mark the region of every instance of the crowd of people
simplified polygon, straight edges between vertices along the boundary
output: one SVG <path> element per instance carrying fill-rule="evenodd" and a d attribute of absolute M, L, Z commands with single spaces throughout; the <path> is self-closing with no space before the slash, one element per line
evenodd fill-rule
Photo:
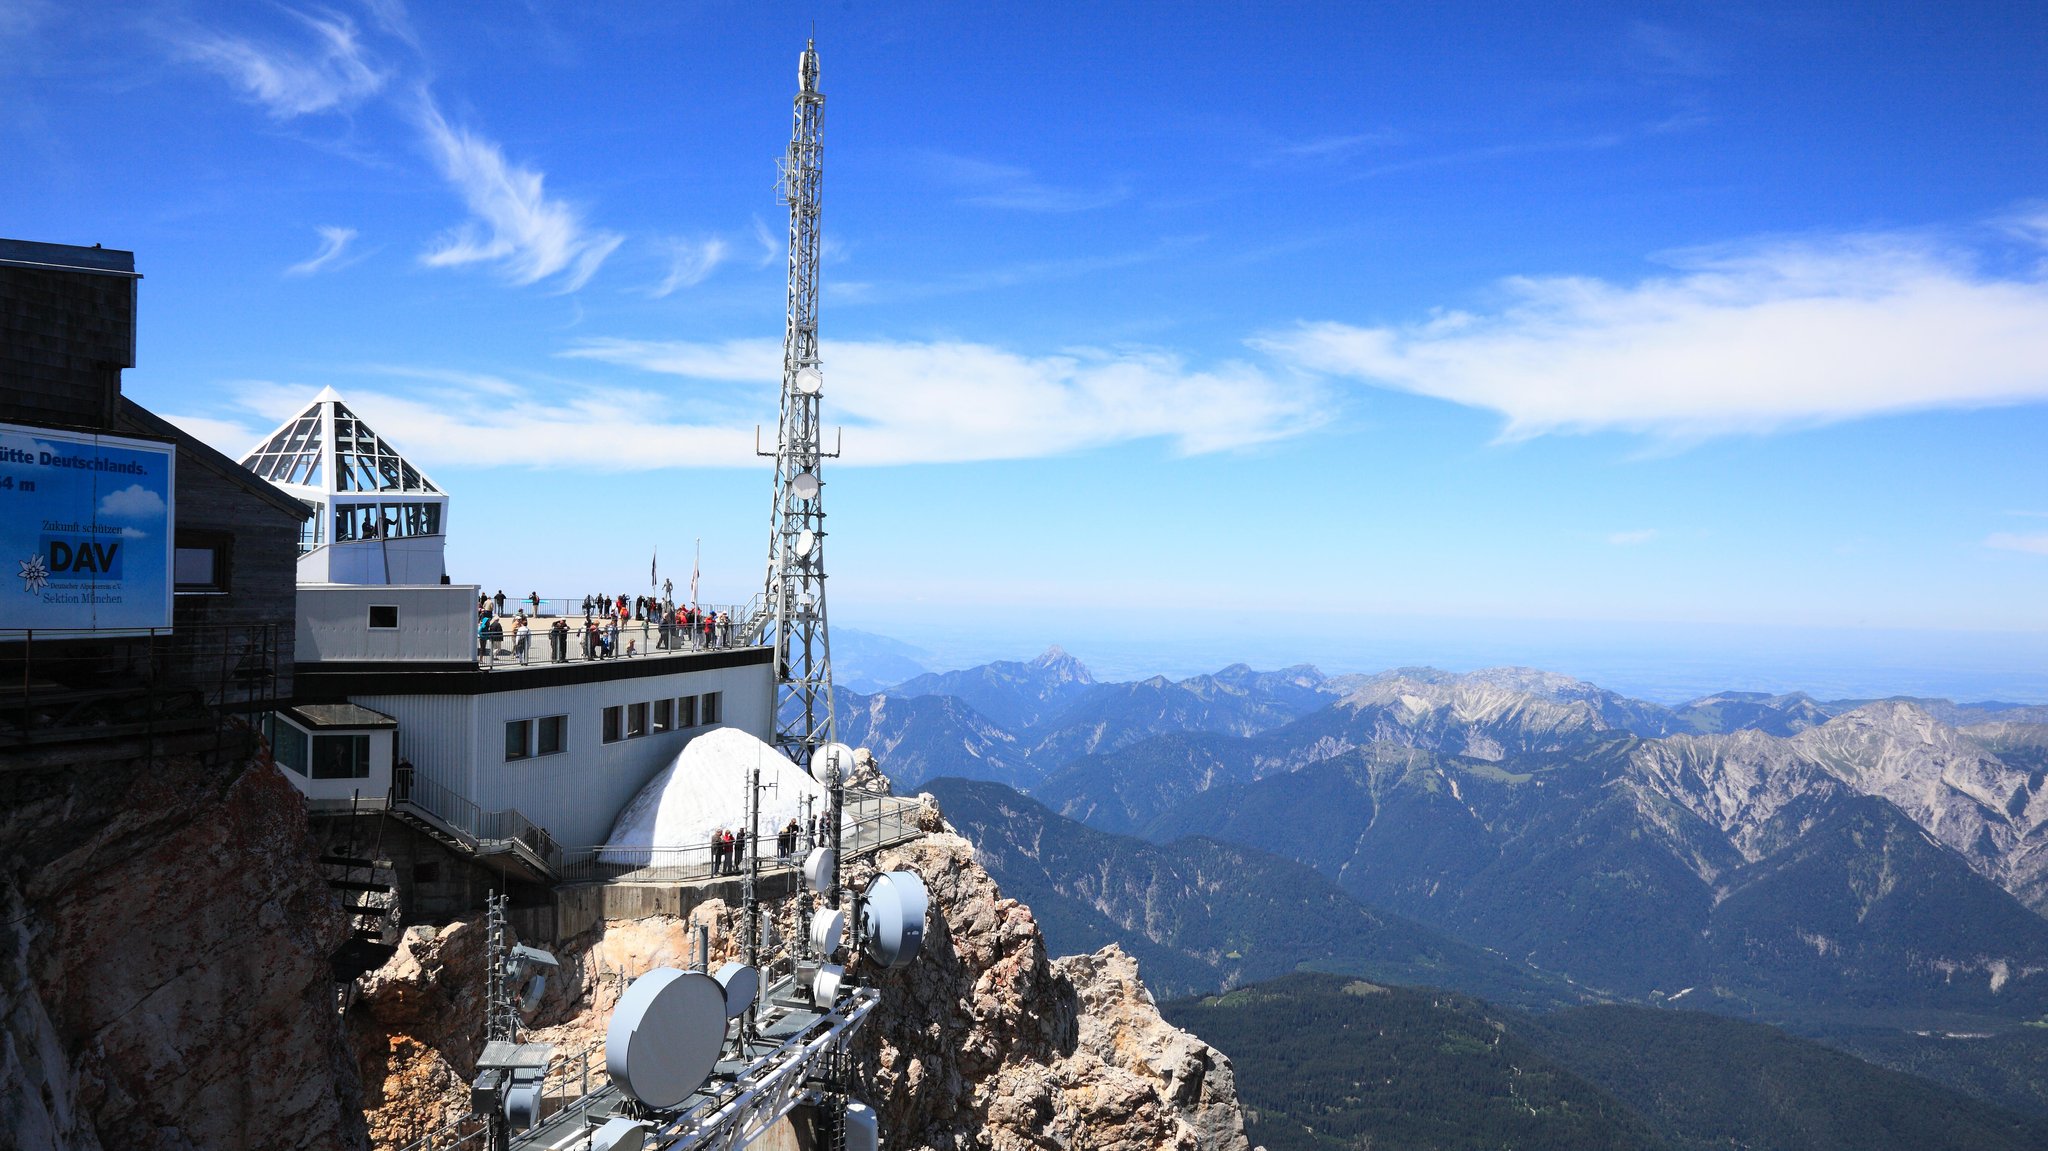
<path fill-rule="evenodd" d="M 724 648 L 733 644 L 733 622 L 729 613 L 647 596 L 585 596 L 581 602 L 583 625 L 579 628 L 559 616 L 548 625 L 549 662 L 570 662 L 571 632 L 580 635 L 580 655 L 585 660 L 637 656 L 645 651 Z M 522 605 L 508 620 L 506 595 L 502 589 L 495 594 L 478 596 L 476 634 L 478 658 L 486 661 L 503 652 L 502 646 L 509 637 L 512 657 L 522 666 L 530 662 L 532 639 L 541 619 L 539 593 L 530 593 Z M 622 637 L 621 633 L 638 624 L 640 637 Z"/>
<path fill-rule="evenodd" d="M 812 814 L 805 821 L 794 817 L 775 835 L 776 862 L 791 863 L 823 842 L 821 837 L 827 829 L 825 817 L 819 814 Z M 710 838 L 710 856 L 713 876 L 738 875 L 744 864 L 751 834 L 743 829 L 721 829 L 714 830 Z"/>

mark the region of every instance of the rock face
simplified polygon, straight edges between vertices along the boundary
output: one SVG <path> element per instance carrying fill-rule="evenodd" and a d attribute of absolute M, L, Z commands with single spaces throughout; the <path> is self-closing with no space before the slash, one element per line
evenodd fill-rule
<path fill-rule="evenodd" d="M 27 1149 L 348 1148 L 365 1144 L 356 1085 L 333 1006 L 328 956 L 345 936 L 345 921 L 316 867 L 298 792 L 268 763 L 213 765 L 200 756 L 159 756 L 153 759 L 69 764 L 0 773 L 0 1144 Z"/>
<path fill-rule="evenodd" d="M 972 845 L 957 835 L 935 834 L 880 854 L 878 870 L 910 869 L 925 877 L 933 901 L 923 951 L 915 964 L 882 980 L 884 1003 L 861 1037 L 859 1052 L 870 1099 L 878 1106 L 889 1143 L 950 1151 L 978 1148 L 1107 1149 L 1174 1148 L 1243 1151 L 1246 1144 L 1231 1068 L 1220 1052 L 1165 1024 L 1138 978 L 1136 963 L 1113 945 L 1093 955 L 1051 961 L 1029 907 L 1004 897 L 974 858 Z"/>
<path fill-rule="evenodd" d="M 1093 955 L 1050 960 L 1030 909 L 1001 895 L 965 840 L 942 830 L 882 853 L 874 864 L 850 870 L 849 879 L 904 867 L 924 875 L 932 896 L 928 933 L 919 959 L 883 981 L 884 1002 L 863 1031 L 855 1053 L 863 1069 L 861 1094 L 879 1108 L 887 1145 L 949 1151 L 980 1149 L 1246 1151 L 1246 1140 L 1229 1062 L 1211 1047 L 1165 1023 L 1139 978 L 1136 962 L 1113 946 Z M 399 1146 L 461 1115 L 482 1038 L 483 950 L 475 921 L 410 930 L 390 963 L 367 979 L 349 1020 L 377 1145 Z M 633 978 L 658 966 L 687 966 L 694 930 L 705 928 L 712 965 L 737 956 L 741 935 L 738 910 L 712 899 L 688 917 L 613 922 L 555 949 L 561 964 L 532 1018 L 531 1038 L 573 1053 L 601 1038 L 612 1008 Z M 784 936 L 795 928 L 792 906 L 769 908 Z"/>

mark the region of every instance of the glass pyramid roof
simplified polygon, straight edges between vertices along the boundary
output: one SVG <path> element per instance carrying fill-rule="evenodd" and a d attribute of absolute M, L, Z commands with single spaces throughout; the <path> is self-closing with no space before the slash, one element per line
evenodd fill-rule
<path fill-rule="evenodd" d="M 326 389 L 306 411 L 282 424 L 269 438 L 246 455 L 241 464 L 259 477 L 280 484 L 314 488 L 333 493 L 389 493 L 440 494 L 440 489 L 348 408 L 331 389 Z"/>

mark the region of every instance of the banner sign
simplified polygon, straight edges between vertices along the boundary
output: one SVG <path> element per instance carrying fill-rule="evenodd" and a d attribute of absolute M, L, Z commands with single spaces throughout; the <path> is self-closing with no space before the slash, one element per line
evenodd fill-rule
<path fill-rule="evenodd" d="M 114 632 L 170 627 L 172 619 L 174 526 L 173 444 L 0 423 L 0 578 L 15 577 L 0 587 L 0 631 L 73 629 Z"/>

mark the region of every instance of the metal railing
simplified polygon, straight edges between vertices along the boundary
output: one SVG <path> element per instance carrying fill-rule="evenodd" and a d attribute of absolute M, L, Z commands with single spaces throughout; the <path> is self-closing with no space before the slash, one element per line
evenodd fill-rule
<path fill-rule="evenodd" d="M 601 643 L 595 642 L 579 611 L 561 616 L 569 624 L 564 657 L 557 659 L 553 653 L 550 629 L 555 616 L 531 617 L 547 621 L 530 625 L 527 658 L 523 662 L 518 658 L 516 632 L 507 615 L 494 617 L 499 626 L 498 634 L 477 637 L 477 663 L 486 669 L 633 656 L 689 654 L 743 645 L 741 608 L 730 605 L 703 605 L 705 611 L 723 614 L 726 622 L 716 625 L 708 638 L 699 627 L 686 632 L 672 627 L 664 641 L 663 629 L 655 619 L 627 619 L 613 633 L 602 615 L 593 617 L 598 622 L 597 635 L 608 639 L 612 649 L 605 655 Z"/>
<path fill-rule="evenodd" d="M 480 852 L 498 848 L 522 848 L 550 871 L 558 871 L 563 859 L 563 851 L 550 834 L 516 809 L 486 810 L 464 796 L 431 780 L 418 778 L 416 772 L 407 777 L 394 778 L 390 799 L 392 807 L 410 806 L 428 814 L 469 841 L 470 848 Z"/>
<path fill-rule="evenodd" d="M 189 624 L 114 634 L 76 629 L 0 629 L 0 746 L 102 739 L 219 727 L 227 716 L 271 711 L 286 688 L 292 625 L 288 623 Z"/>
<path fill-rule="evenodd" d="M 657 846 L 593 846 L 564 848 L 557 871 L 558 883 L 614 882 L 692 882 L 716 878 L 710 842 Z M 874 796 L 847 801 L 841 836 L 842 851 L 848 859 L 920 835 L 916 823 L 917 800 L 900 797 Z M 807 833 L 799 833 L 795 850 L 787 855 L 777 852 L 773 832 L 763 832 L 767 853 L 760 856 L 763 875 L 795 870 L 815 843 Z M 725 875 L 738 876 L 747 865 L 746 858 L 726 861 Z"/>

